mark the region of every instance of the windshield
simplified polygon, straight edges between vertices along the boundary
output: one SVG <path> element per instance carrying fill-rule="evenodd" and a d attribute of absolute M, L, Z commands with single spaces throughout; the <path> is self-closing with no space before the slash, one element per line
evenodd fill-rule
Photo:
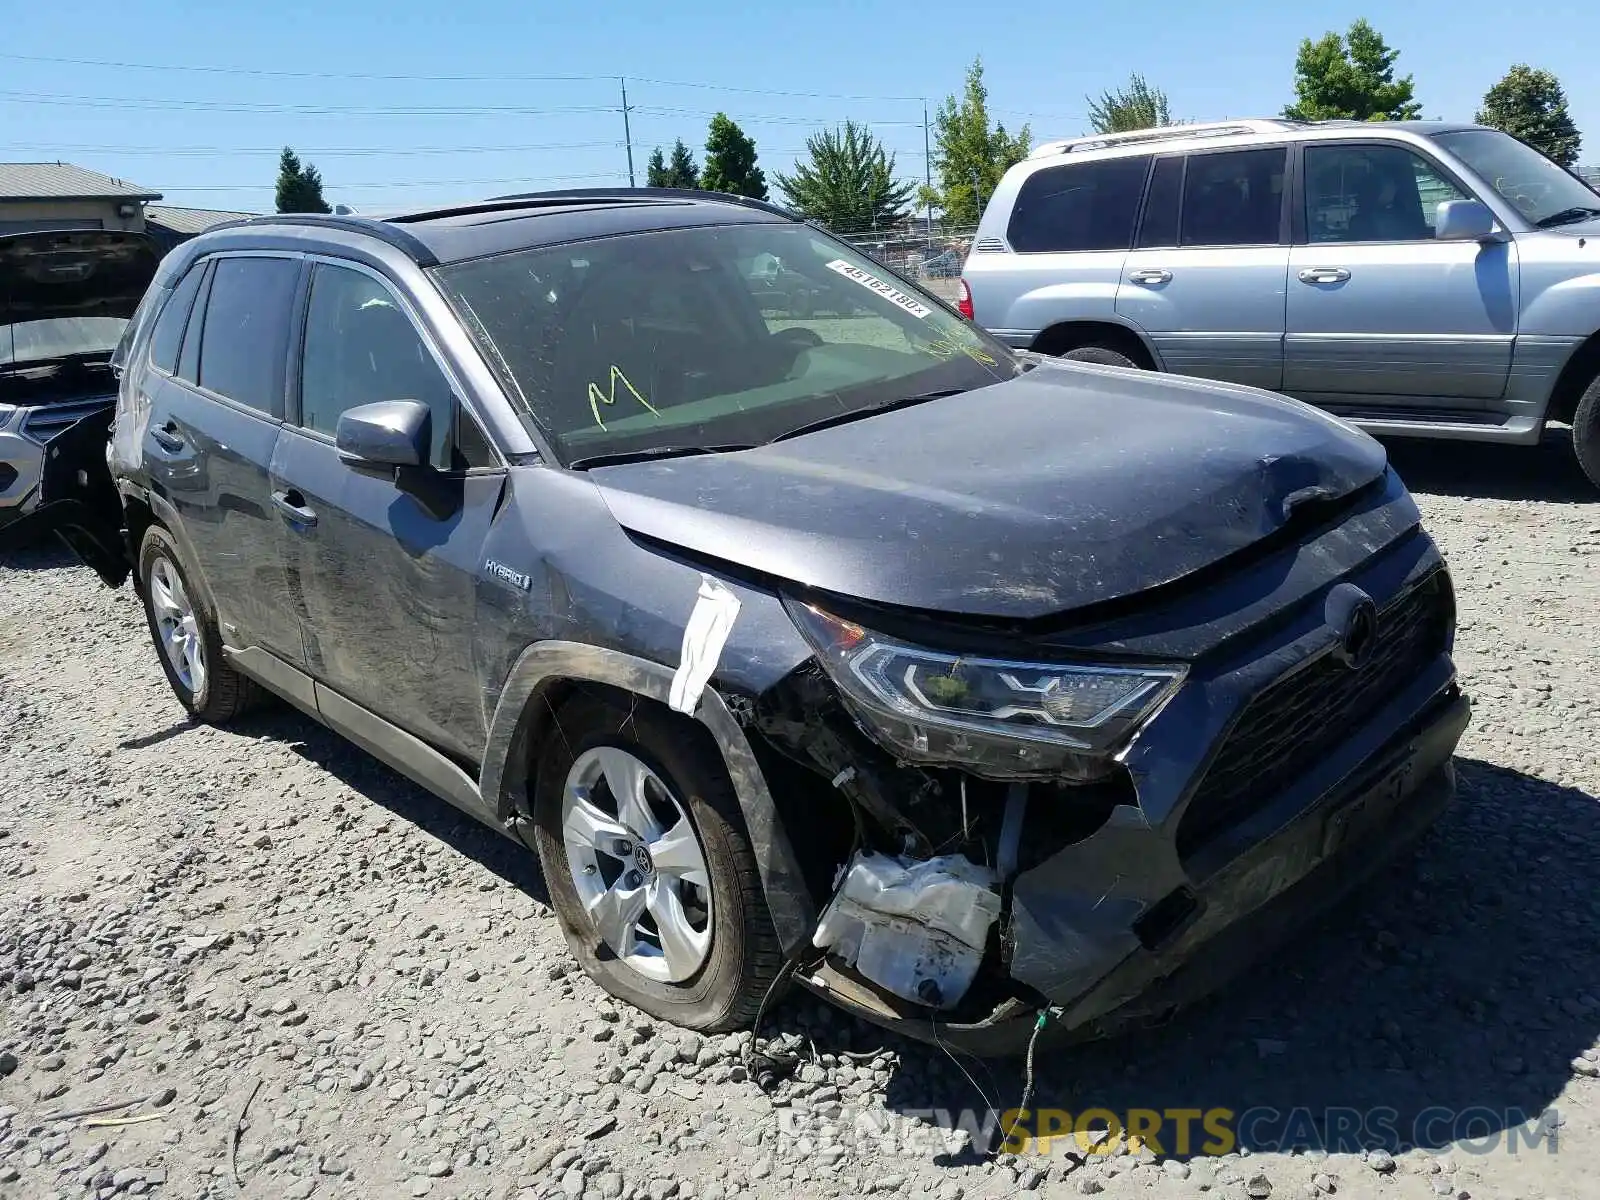
<path fill-rule="evenodd" d="M 109 353 L 117 344 L 127 323 L 124 317 L 72 317 L 28 321 L 0 327 L 0 364 L 23 364 L 72 356 Z"/>
<path fill-rule="evenodd" d="M 762 223 L 650 232 L 522 251 L 443 267 L 436 273 L 447 295 L 508 385 L 567 462 L 604 455 L 765 443 L 806 425 L 930 393 L 969 390 L 1012 377 L 1023 367 L 1007 348 L 858 253 L 807 225 Z"/>
<path fill-rule="evenodd" d="M 1600 195 L 1571 173 L 1517 139 L 1496 130 L 1478 129 L 1432 134 L 1435 141 L 1455 155 L 1534 226 L 1559 218 L 1555 223 L 1585 219 L 1585 213 L 1600 209 Z"/>

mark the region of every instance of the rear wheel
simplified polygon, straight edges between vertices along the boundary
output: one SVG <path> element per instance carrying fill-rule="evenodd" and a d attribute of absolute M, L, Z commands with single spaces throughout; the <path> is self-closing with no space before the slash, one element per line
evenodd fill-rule
<path fill-rule="evenodd" d="M 1595 487 L 1600 487 L 1600 375 L 1588 385 L 1578 404 L 1572 422 L 1572 436 L 1577 459 L 1586 476 Z"/>
<path fill-rule="evenodd" d="M 220 636 L 214 621 L 197 599 L 197 594 L 181 565 L 176 546 L 166 530 L 157 525 L 147 529 L 141 544 L 138 576 L 149 628 L 171 689 L 192 717 L 204 723 L 223 724 L 245 711 L 259 695 L 254 684 L 231 668 L 222 655 Z"/>
<path fill-rule="evenodd" d="M 1072 349 L 1060 356 L 1068 360 L 1135 369 L 1141 366 L 1122 351 L 1100 344 L 1089 344 Z"/>
<path fill-rule="evenodd" d="M 556 730 L 538 764 L 534 797 L 537 846 L 549 894 L 571 949 L 586 971 L 611 994 L 663 1020 L 710 1033 L 750 1024 L 782 960 L 753 855 L 728 775 L 708 734 L 644 701 L 626 704 L 595 696 L 581 696 L 560 708 Z"/>

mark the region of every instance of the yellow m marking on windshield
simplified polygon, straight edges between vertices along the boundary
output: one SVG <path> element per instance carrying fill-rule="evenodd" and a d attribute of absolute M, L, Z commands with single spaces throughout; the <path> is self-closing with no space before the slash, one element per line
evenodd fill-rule
<path fill-rule="evenodd" d="M 606 427 L 600 415 L 600 404 L 611 406 L 616 403 L 618 382 L 647 410 L 659 418 L 659 413 L 630 381 L 618 366 L 612 365 L 609 373 L 608 390 L 603 392 L 600 386 L 592 381 L 588 384 L 587 393 L 595 422 L 603 431 Z"/>

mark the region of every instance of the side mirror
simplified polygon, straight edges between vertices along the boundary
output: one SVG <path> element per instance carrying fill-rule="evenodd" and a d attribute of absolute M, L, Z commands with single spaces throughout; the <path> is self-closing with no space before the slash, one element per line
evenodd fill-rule
<path fill-rule="evenodd" d="M 360 405 L 344 411 L 337 422 L 335 442 L 341 460 L 352 466 L 415 467 L 428 463 L 431 449 L 431 409 L 417 400 L 393 400 Z"/>
<path fill-rule="evenodd" d="M 1491 210 L 1480 201 L 1462 199 L 1441 202 L 1436 208 L 1436 240 L 1482 241 L 1491 237 L 1494 230 L 1495 219 Z"/>

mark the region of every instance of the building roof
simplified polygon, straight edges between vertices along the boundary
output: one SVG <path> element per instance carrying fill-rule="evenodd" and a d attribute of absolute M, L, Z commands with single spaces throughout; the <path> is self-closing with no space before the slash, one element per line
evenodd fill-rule
<path fill-rule="evenodd" d="M 242 212 L 158 205 L 149 205 L 145 211 L 147 224 L 154 224 L 178 234 L 196 235 L 222 222 L 244 219 L 256 215 Z"/>
<path fill-rule="evenodd" d="M 107 199 L 144 201 L 161 199 L 160 193 L 96 172 L 65 163 L 0 163 L 0 201 L 49 199 L 68 200 Z"/>

